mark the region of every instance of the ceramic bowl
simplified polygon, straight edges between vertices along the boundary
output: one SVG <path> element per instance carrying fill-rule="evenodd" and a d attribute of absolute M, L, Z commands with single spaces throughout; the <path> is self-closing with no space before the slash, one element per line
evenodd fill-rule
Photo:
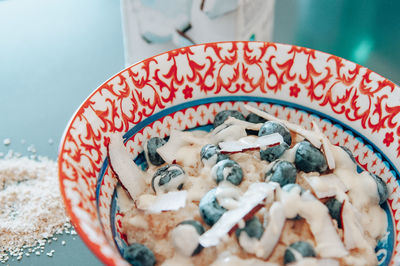
<path fill-rule="evenodd" d="M 259 42 L 223 42 L 198 45 L 174 50 L 152 57 L 127 68 L 114 76 L 94 91 L 74 114 L 61 141 L 58 160 L 61 191 L 67 211 L 78 233 L 85 243 L 102 262 L 108 265 L 120 265 L 127 264 L 119 254 L 126 244 L 120 229 L 120 215 L 116 198 L 117 180 L 108 165 L 106 146 L 108 135 L 113 132 L 123 132 L 127 148 L 136 158 L 136 163 L 143 164 L 143 143 L 152 136 L 168 136 L 172 128 L 182 130 L 206 126 L 211 123 L 217 112 L 226 109 L 237 109 L 246 112 L 243 107 L 244 103 L 249 103 L 282 118 L 301 124 L 309 128 L 312 119 L 316 120 L 320 127 L 333 143 L 346 146 L 353 152 L 358 163 L 366 169 L 379 175 L 387 183 L 390 195 L 384 206 L 388 219 L 387 235 L 377 244 L 376 251 L 380 265 L 386 265 L 400 260 L 399 210 L 400 202 L 398 181 L 400 165 L 400 88 L 390 81 L 366 68 L 335 56 L 310 49 L 289 45 Z"/>

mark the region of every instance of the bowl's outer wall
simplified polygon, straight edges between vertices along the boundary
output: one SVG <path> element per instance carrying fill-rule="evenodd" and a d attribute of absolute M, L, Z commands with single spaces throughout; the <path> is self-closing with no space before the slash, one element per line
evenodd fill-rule
<path fill-rule="evenodd" d="M 116 178 L 104 178 L 97 187 L 97 181 L 100 171 L 110 171 L 109 168 L 101 168 L 107 156 L 106 148 L 109 134 L 116 132 L 126 132 L 145 119 L 167 108 L 192 101 L 202 99 L 227 96 L 260 97 L 277 100 L 318 112 L 335 119 L 367 137 L 396 169 L 392 177 L 385 180 L 388 184 L 391 195 L 389 199 L 396 225 L 399 218 L 397 196 L 394 195 L 398 186 L 396 179 L 400 163 L 398 159 L 400 155 L 400 127 L 398 114 L 400 109 L 400 94 L 399 87 L 377 74 L 363 67 L 335 56 L 305 48 L 282 44 L 258 42 L 224 42 L 198 45 L 175 50 L 147 59 L 124 70 L 113 77 L 93 92 L 77 111 L 66 129 L 59 151 L 59 166 L 60 186 L 67 210 L 79 234 L 92 251 L 106 264 L 125 264 L 114 245 L 110 232 L 109 218 L 111 197 L 116 183 Z M 142 138 L 130 147 L 135 156 L 142 150 L 141 146 Z M 106 172 L 106 176 L 112 177 L 112 173 Z M 396 239 L 395 258 L 398 249 Z"/>

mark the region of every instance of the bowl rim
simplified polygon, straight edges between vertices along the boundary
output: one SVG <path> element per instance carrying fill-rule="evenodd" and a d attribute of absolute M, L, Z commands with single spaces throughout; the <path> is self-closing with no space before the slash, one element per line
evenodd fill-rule
<path fill-rule="evenodd" d="M 345 62 L 351 63 L 364 68 L 390 83 L 395 87 L 399 87 L 396 83 L 376 72 L 362 65 L 336 55 L 330 53 L 307 47 L 291 44 L 269 41 L 218 41 L 214 42 L 201 43 L 189 46 L 182 47 L 162 52 L 127 66 L 103 82 L 90 93 L 77 108 L 69 120 L 63 132 L 58 148 L 57 162 L 58 168 L 59 187 L 64 204 L 64 206 L 71 223 L 74 227 L 79 236 L 85 244 L 99 260 L 107 265 L 114 265 L 116 261 L 104 255 L 102 251 L 95 246 L 93 241 L 90 240 L 85 231 L 79 224 L 79 219 L 72 210 L 72 206 L 66 195 L 62 177 L 62 156 L 66 140 L 66 135 L 71 129 L 72 125 L 76 118 L 78 113 L 84 106 L 90 98 L 94 96 L 102 86 L 115 78 L 127 70 L 144 62 L 152 61 L 153 59 L 175 51 L 190 49 L 196 47 L 208 45 L 231 44 L 247 44 L 251 43 L 270 44 L 279 46 L 306 49 L 338 59 Z M 104 235 L 104 228 L 102 228 L 103 232 Z"/>

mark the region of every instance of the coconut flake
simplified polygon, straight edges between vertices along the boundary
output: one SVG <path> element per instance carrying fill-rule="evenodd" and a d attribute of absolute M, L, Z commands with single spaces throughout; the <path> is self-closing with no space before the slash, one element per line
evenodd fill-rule
<path fill-rule="evenodd" d="M 296 143 L 293 147 L 288 149 L 281 155 L 280 160 L 284 160 L 293 163 L 295 162 L 295 158 L 297 150 L 300 145 L 299 143 Z"/>
<path fill-rule="evenodd" d="M 331 149 L 331 145 L 332 145 L 329 140 L 321 131 L 319 127 L 315 121 L 312 121 L 313 127 L 316 133 L 321 137 L 322 143 L 323 151 L 325 155 L 328 167 L 328 168 L 332 170 L 335 169 L 335 161 L 332 150 Z"/>
<path fill-rule="evenodd" d="M 214 144 L 224 141 L 230 141 L 239 139 L 247 136 L 246 129 L 245 131 L 246 128 L 240 125 L 236 125 L 236 124 L 231 125 L 224 123 L 213 130 L 210 134 L 210 141 Z"/>
<path fill-rule="evenodd" d="M 199 242 L 203 247 L 207 247 L 214 246 L 218 245 L 221 239 L 229 233 L 234 226 L 238 224 L 241 220 L 268 197 L 273 197 L 273 192 L 279 185 L 273 182 L 267 183 L 253 183 L 249 188 L 243 195 L 239 200 L 240 204 L 239 207 L 228 211 L 224 213 L 218 221 L 210 229 L 200 236 Z"/>
<path fill-rule="evenodd" d="M 247 136 L 246 129 L 259 131 L 262 126 L 262 123 L 255 124 L 232 117 L 228 117 L 224 122 L 224 123 L 220 125 L 211 131 L 209 135 L 210 137 L 210 141 L 214 144 L 224 141 L 234 141 Z"/>
<path fill-rule="evenodd" d="M 114 172 L 124 188 L 127 190 L 132 198 L 135 199 L 144 191 L 146 186 L 145 181 L 145 175 L 133 161 L 133 157 L 127 150 L 123 142 L 122 134 L 111 134 L 110 137 L 110 142 L 108 146 L 108 153 L 110 166 L 113 172 Z"/>
<path fill-rule="evenodd" d="M 333 154 L 331 148 L 331 144 L 326 136 L 325 135 L 322 139 L 323 151 L 325 155 L 327 162 L 328 168 L 332 170 L 335 169 L 335 162 Z"/>
<path fill-rule="evenodd" d="M 183 147 L 190 144 L 195 144 L 204 145 L 204 141 L 200 138 L 195 137 L 191 132 L 172 130 L 169 139 L 167 143 L 157 149 L 157 153 L 161 156 L 164 161 L 170 164 L 174 162 L 175 159 L 176 161 L 176 155 L 177 151 L 181 149 Z"/>
<path fill-rule="evenodd" d="M 264 123 L 253 123 L 246 121 L 238 119 L 234 117 L 229 116 L 223 123 L 211 131 L 212 135 L 215 135 L 222 131 L 228 127 L 233 125 L 238 126 L 244 129 L 259 131 L 263 124 Z"/>
<path fill-rule="evenodd" d="M 345 185 L 341 180 L 341 179 L 334 174 L 325 174 L 327 175 L 319 176 L 311 176 L 303 175 L 304 178 L 312 188 L 312 189 L 315 194 L 319 199 L 336 196 L 338 194 L 344 193 L 348 191 L 348 189 Z"/>
<path fill-rule="evenodd" d="M 166 143 L 162 146 L 157 149 L 157 153 L 161 156 L 164 161 L 168 163 L 172 163 L 175 159 L 175 152 L 188 143 L 186 139 L 182 136 L 184 135 L 182 131 L 174 130 L 172 130 L 168 142 Z"/>
<path fill-rule="evenodd" d="M 238 119 L 234 117 L 228 117 L 228 118 L 224 123 L 230 124 L 239 125 L 245 128 L 246 129 L 252 130 L 259 131 L 263 124 L 264 123 L 253 123 L 246 121 Z"/>
<path fill-rule="evenodd" d="M 174 211 L 179 209 L 185 207 L 186 203 L 187 195 L 187 190 L 177 191 L 169 192 L 164 194 L 156 195 L 158 196 L 147 194 L 141 195 L 136 202 L 137 208 L 146 211 L 150 213 L 160 213 L 164 211 Z"/>
<path fill-rule="evenodd" d="M 279 145 L 283 142 L 282 136 L 278 133 L 274 133 L 272 134 L 259 137 L 249 136 L 238 139 L 240 140 L 230 141 L 220 142 L 219 145 L 222 153 L 230 153 L 246 151 L 247 150 L 264 148 Z"/>
<path fill-rule="evenodd" d="M 291 123 L 285 120 L 280 119 L 274 116 L 256 108 L 249 105 L 245 105 L 245 107 L 248 111 L 268 120 L 278 122 L 286 126 L 289 130 L 299 134 L 308 140 L 312 144 L 319 149 L 321 146 L 321 138 L 319 135 L 312 131 L 307 130 L 299 125 Z"/>

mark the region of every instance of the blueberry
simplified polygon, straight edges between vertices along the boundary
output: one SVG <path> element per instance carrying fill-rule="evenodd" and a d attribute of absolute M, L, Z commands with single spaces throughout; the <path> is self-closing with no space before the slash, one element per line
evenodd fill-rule
<path fill-rule="evenodd" d="M 157 152 L 156 150 L 160 147 L 164 145 L 167 142 L 163 139 L 158 137 L 153 137 L 147 141 L 147 155 L 149 160 L 151 164 L 158 166 L 164 163 L 165 162 Z"/>
<path fill-rule="evenodd" d="M 187 220 L 178 224 L 176 228 L 178 228 L 183 225 L 189 225 L 193 227 L 198 235 L 200 236 L 201 235 L 205 232 L 205 230 L 201 223 L 195 220 Z M 203 247 L 199 243 L 196 247 L 189 251 L 190 256 L 192 256 L 196 255 L 202 251 Z M 181 245 L 179 245 L 181 249 L 187 249 L 190 247 L 185 247 Z M 181 236 L 184 237 L 186 236 Z M 185 233 L 187 233 L 186 231 Z M 180 244 L 182 244 L 181 242 Z M 183 243 L 184 245 L 184 242 Z"/>
<path fill-rule="evenodd" d="M 288 247 L 286 249 L 284 255 L 284 263 L 285 265 L 290 263 L 295 262 L 299 259 L 301 259 L 305 257 L 316 257 L 316 254 L 312 245 L 307 242 L 302 241 L 298 241 L 298 242 L 293 243 Z"/>
<path fill-rule="evenodd" d="M 259 136 L 269 135 L 274 133 L 278 133 L 283 137 L 284 141 L 284 142 L 279 145 L 272 147 L 271 147 L 264 149 L 260 149 L 260 156 L 262 160 L 267 160 L 265 161 L 271 162 L 277 159 L 290 147 L 291 143 L 291 136 L 290 131 L 287 129 L 288 128 L 280 123 L 273 121 L 268 121 L 264 123 L 259 132 L 258 135 Z"/>
<path fill-rule="evenodd" d="M 245 120 L 245 118 L 243 115 L 243 114 L 236 110 L 226 110 L 222 111 L 219 111 L 221 112 L 217 113 L 214 119 L 213 127 L 215 128 L 224 123 L 224 121 L 228 119 L 229 117 L 233 117 L 240 120 Z"/>
<path fill-rule="evenodd" d="M 181 190 L 186 180 L 186 175 L 183 169 L 179 165 L 173 164 L 168 164 L 158 169 L 153 176 L 152 181 L 152 186 L 153 190 L 157 193 L 165 193 L 170 191 Z"/>
<path fill-rule="evenodd" d="M 307 141 L 301 141 L 298 145 L 295 156 L 295 165 L 298 170 L 303 171 L 307 173 L 312 172 L 317 172 L 322 173 L 327 170 L 327 163 L 324 154 L 318 149 L 309 142 Z"/>
<path fill-rule="evenodd" d="M 252 123 L 258 124 L 259 123 L 265 123 L 267 120 L 253 113 L 251 113 L 246 117 L 246 121 Z M 259 131 L 257 130 L 246 129 L 247 136 L 248 135 L 255 135 L 257 136 Z"/>
<path fill-rule="evenodd" d="M 200 214 L 202 218 L 207 225 L 211 226 L 217 222 L 220 218 L 227 210 L 218 203 L 216 197 L 216 188 L 214 188 L 206 193 L 200 201 L 199 206 Z"/>
<path fill-rule="evenodd" d="M 334 198 L 330 199 L 324 204 L 327 206 L 327 207 L 332 218 L 336 220 L 339 228 L 342 228 L 341 213 L 343 205 L 343 204 L 336 199 Z"/>
<path fill-rule="evenodd" d="M 290 132 L 288 128 L 282 124 L 278 122 L 272 121 L 266 121 L 260 129 L 258 136 L 260 136 L 269 135 L 274 133 L 278 133 L 282 136 L 285 143 L 289 146 L 291 145 L 292 140 Z"/>
<path fill-rule="evenodd" d="M 218 162 L 222 160 L 230 158 L 226 155 L 221 153 L 219 147 L 215 146 L 217 145 L 210 144 L 206 144 L 208 145 L 203 146 L 201 150 L 200 155 L 202 161 L 204 165 L 206 165 L 210 167 L 214 165 Z"/>
<path fill-rule="evenodd" d="M 285 186 L 286 184 L 295 183 L 296 183 L 297 170 L 296 169 L 295 165 L 290 162 L 286 161 L 277 161 L 273 166 L 266 174 L 265 176 L 265 180 L 279 183 L 281 187 Z"/>
<path fill-rule="evenodd" d="M 246 220 L 245 226 L 246 227 L 237 229 L 235 233 L 237 238 L 239 238 L 239 237 L 242 232 L 248 233 L 246 234 L 251 238 L 253 238 L 260 239 L 263 234 L 264 230 L 264 229 L 259 219 L 255 216 L 253 218 L 247 221 Z"/>
<path fill-rule="evenodd" d="M 234 161 L 229 159 L 225 159 L 217 163 L 212 170 L 212 174 L 217 183 L 219 183 L 222 181 L 227 181 L 235 185 L 239 185 L 242 181 L 243 177 L 243 171 L 239 164 L 238 163 Z"/>
<path fill-rule="evenodd" d="M 279 145 L 278 145 L 264 149 L 260 149 L 260 158 L 269 162 L 270 162 L 274 161 L 282 156 L 285 151 L 289 148 L 289 145 L 286 143 L 284 142 Z"/>
<path fill-rule="evenodd" d="M 246 121 L 253 123 L 257 123 L 255 124 L 261 123 L 265 123 L 267 120 L 253 113 L 251 113 L 246 117 Z"/>
<path fill-rule="evenodd" d="M 379 204 L 383 204 L 387 199 L 389 195 L 388 189 L 386 183 L 378 176 L 374 174 L 370 173 L 370 174 L 374 179 L 377 185 L 377 187 L 379 198 Z"/>
<path fill-rule="evenodd" d="M 138 243 L 134 243 L 129 246 L 123 251 L 123 255 L 124 259 L 128 261 L 131 265 L 138 266 L 151 266 L 155 265 L 156 261 L 155 257 L 153 253 L 150 249 L 143 245 Z"/>
<path fill-rule="evenodd" d="M 357 163 L 353 154 L 350 149 L 344 146 L 338 146 L 340 147 L 346 152 L 354 163 Z"/>

